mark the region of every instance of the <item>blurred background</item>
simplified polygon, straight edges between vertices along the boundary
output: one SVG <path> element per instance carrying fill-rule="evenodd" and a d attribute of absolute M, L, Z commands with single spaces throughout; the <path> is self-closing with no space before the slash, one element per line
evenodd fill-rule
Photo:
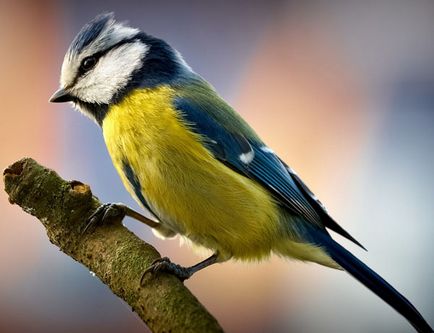
<path fill-rule="evenodd" d="M 55 169 L 66 179 L 77 179 L 90 184 L 94 193 L 103 201 L 123 202 L 138 208 L 124 189 L 112 165 L 103 142 L 100 128 L 67 105 L 51 105 L 46 101 L 58 86 L 59 72 L 64 53 L 81 26 L 100 12 L 114 11 L 117 18 L 165 39 L 180 51 L 192 67 L 209 81 L 251 124 L 274 150 L 297 171 L 340 223 L 370 250 L 366 253 L 345 241 L 345 245 L 408 297 L 430 323 L 434 325 L 434 176 L 434 1 L 126 1 L 0 1 L 0 167 L 4 168 L 22 156 L 30 156 Z M 413 332 L 409 324 L 387 305 L 345 273 L 310 264 L 286 261 L 274 257 L 269 261 L 258 264 L 228 263 L 212 266 L 185 283 L 229 332 Z M 7 201 L 5 193 L 0 191 L 0 332 L 142 332 L 146 329 L 132 310 L 87 270 L 50 244 L 40 223 Z M 178 263 L 189 265 L 201 259 L 176 241 L 158 241 L 149 230 L 136 222 L 127 219 L 127 227 Z"/>

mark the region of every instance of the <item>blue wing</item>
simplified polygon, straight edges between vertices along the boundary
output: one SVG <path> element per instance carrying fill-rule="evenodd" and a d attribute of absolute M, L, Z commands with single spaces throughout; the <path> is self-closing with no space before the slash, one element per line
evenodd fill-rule
<path fill-rule="evenodd" d="M 201 136 L 205 145 L 217 159 L 235 171 L 260 183 L 270 191 L 278 201 L 293 213 L 303 217 L 307 221 L 321 227 L 328 227 L 354 242 L 363 248 L 363 246 L 359 243 L 334 221 L 327 213 L 324 207 L 296 174 L 256 137 L 243 132 L 244 124 L 239 124 L 240 131 L 234 132 L 225 127 L 216 118 L 216 110 L 208 110 L 215 105 L 208 101 L 203 103 L 198 99 L 180 97 L 175 100 L 175 106 L 185 122 L 190 128 Z M 238 118 L 229 119 L 226 117 L 225 121 L 232 121 L 231 127 L 235 127 L 234 122 L 240 122 Z"/>

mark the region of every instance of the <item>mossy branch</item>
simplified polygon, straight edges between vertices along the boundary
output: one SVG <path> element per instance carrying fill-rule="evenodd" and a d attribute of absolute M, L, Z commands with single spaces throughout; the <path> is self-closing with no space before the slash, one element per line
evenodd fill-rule
<path fill-rule="evenodd" d="M 127 302 L 153 332 L 222 332 L 222 329 L 217 322 L 182 283 L 175 277 L 164 273 L 156 275 L 149 274 L 140 286 L 141 275 L 159 255 L 155 249 L 141 240 L 119 223 L 100 226 L 82 235 L 81 231 L 87 219 L 101 203 L 91 192 L 89 186 L 77 181 L 65 181 L 53 171 L 42 166 L 32 159 L 25 158 L 16 162 L 4 170 L 4 179 L 5 189 L 9 196 L 9 202 L 18 204 L 24 211 L 37 217 L 45 227 L 50 241 L 68 255 L 88 268 L 118 296 Z"/>

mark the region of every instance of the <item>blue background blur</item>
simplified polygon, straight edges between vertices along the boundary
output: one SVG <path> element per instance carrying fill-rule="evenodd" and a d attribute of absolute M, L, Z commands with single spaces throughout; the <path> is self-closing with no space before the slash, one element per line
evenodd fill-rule
<path fill-rule="evenodd" d="M 434 325 L 434 176 L 434 3 L 430 1 L 154 1 L 0 1 L 0 113 L 0 166 L 4 167 L 23 156 L 30 156 L 55 169 L 65 178 L 81 180 L 89 184 L 102 201 L 121 201 L 138 208 L 123 188 L 108 157 L 99 128 L 68 105 L 51 105 L 46 101 L 58 85 L 59 71 L 65 50 L 81 26 L 102 11 L 114 11 L 117 18 L 165 39 L 178 49 L 193 68 L 213 84 L 217 89 L 252 125 L 269 145 L 301 175 L 340 223 L 370 250 L 367 254 L 343 240 L 345 245 L 382 275 L 412 301 L 430 323 Z M 273 259 L 259 264 L 230 263 L 213 266 L 195 276 L 186 284 L 229 332 L 411 332 L 411 326 L 389 307 L 346 274 L 316 265 Z M 83 267 L 64 255 L 48 242 L 42 225 L 15 206 L 10 206 L 3 191 L 0 195 L 0 332 L 142 332 L 145 328 L 136 315 Z M 148 229 L 133 221 L 126 221 L 127 226 L 176 262 L 187 265 L 200 259 L 188 248 L 179 246 L 178 241 L 157 241 Z"/>

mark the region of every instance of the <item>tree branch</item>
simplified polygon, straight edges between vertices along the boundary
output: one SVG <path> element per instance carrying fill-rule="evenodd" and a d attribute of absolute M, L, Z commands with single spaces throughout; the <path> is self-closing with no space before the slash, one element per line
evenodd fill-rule
<path fill-rule="evenodd" d="M 4 170 L 5 191 L 9 194 L 9 202 L 18 204 L 24 211 L 37 217 L 45 227 L 50 241 L 68 255 L 88 268 L 118 296 L 127 302 L 153 332 L 222 332 L 222 329 L 217 322 L 182 283 L 175 277 L 164 273 L 156 275 L 149 274 L 145 279 L 144 284 L 140 287 L 140 279 L 142 274 L 154 260 L 160 257 L 159 253 L 151 246 L 142 241 L 120 223 L 100 226 L 85 234 L 81 233 L 82 227 L 89 216 L 101 203 L 91 192 L 89 186 L 77 181 L 68 182 L 59 177 L 55 172 L 40 165 L 31 158 L 23 158 Z"/>

